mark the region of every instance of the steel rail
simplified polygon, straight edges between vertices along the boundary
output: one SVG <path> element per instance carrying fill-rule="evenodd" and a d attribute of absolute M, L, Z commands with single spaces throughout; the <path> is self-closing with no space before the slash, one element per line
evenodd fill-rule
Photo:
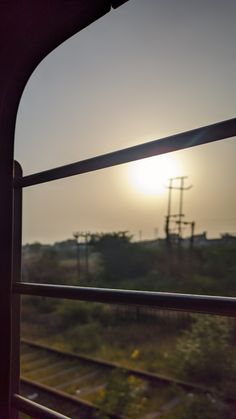
<path fill-rule="evenodd" d="M 49 351 L 58 355 L 62 355 L 66 358 L 70 358 L 72 357 L 84 361 L 99 364 L 103 367 L 108 367 L 111 369 L 117 368 L 122 369 L 127 373 L 138 377 L 143 380 L 147 381 L 150 383 L 157 383 L 160 385 L 168 386 L 173 385 L 180 387 L 184 390 L 203 394 L 215 394 L 215 390 L 212 388 L 206 387 L 200 384 L 187 382 L 173 378 L 155 374 L 140 370 L 131 368 L 127 368 L 115 363 L 105 362 L 94 358 L 84 357 L 80 355 L 55 349 L 42 344 L 38 344 L 30 341 L 24 340 L 23 343 L 33 348 Z M 21 383 L 32 387 L 38 391 L 51 395 L 58 399 L 58 402 L 63 400 L 79 408 L 87 409 L 92 413 L 101 409 L 90 402 L 83 400 L 47 385 L 32 380 L 25 377 L 21 377 Z M 114 419 L 125 419 L 121 415 L 114 413 L 110 413 L 109 416 Z M 231 397 L 226 397 L 224 402 L 230 403 L 235 402 L 235 399 Z"/>
<path fill-rule="evenodd" d="M 236 136 L 236 118 L 227 120 L 167 137 L 162 139 L 156 140 L 106 154 L 52 169 L 30 175 L 25 176 L 20 179 L 15 180 L 14 184 L 15 188 L 31 186 L 51 181 L 76 175 L 90 172 L 110 167 L 153 156 L 163 154 L 204 144 Z"/>
<path fill-rule="evenodd" d="M 27 378 L 28 377 L 20 377 L 21 382 L 28 385 L 37 387 L 40 391 L 40 388 L 42 391 L 49 392 L 60 398 L 70 401 L 78 406 L 82 406 L 92 410 L 97 410 L 97 407 L 91 403 L 85 400 L 81 400 L 80 398 L 76 397 L 47 385 L 38 382 Z"/>
<path fill-rule="evenodd" d="M 12 405 L 21 412 L 31 416 L 31 414 L 33 418 L 40 419 L 71 419 L 67 416 L 65 416 L 44 406 L 27 399 L 28 398 L 21 396 L 23 395 L 15 394 L 13 396 Z"/>
<path fill-rule="evenodd" d="M 68 402 L 79 408 L 83 408 L 88 411 L 89 417 L 93 417 L 91 415 L 96 412 L 102 410 L 97 406 L 88 401 L 79 398 L 54 388 L 29 379 L 25 377 L 21 377 L 20 380 L 22 384 L 25 384 L 45 393 L 53 396 L 63 401 Z M 124 417 L 118 414 L 110 412 L 108 416 L 112 419 L 124 419 Z M 68 417 L 59 414 L 60 416 L 49 416 L 49 419 L 65 419 L 69 419 Z M 39 417 L 43 419 L 48 417 L 41 416 Z M 58 414 L 57 412 L 51 411 L 54 415 L 54 413 Z M 29 414 L 31 413 L 25 412 Z"/>
<path fill-rule="evenodd" d="M 80 287 L 60 285 L 41 284 L 20 282 L 13 284 L 13 292 L 17 294 L 55 298 L 69 299 L 74 300 L 87 301 L 114 304 L 123 304 L 139 306 L 151 306 L 160 309 L 179 311 L 195 312 L 205 314 L 211 314 L 236 317 L 236 297 L 229 297 L 202 295 L 197 295 L 173 293 L 142 291 L 127 290 L 100 288 Z"/>
<path fill-rule="evenodd" d="M 202 385 L 185 381 L 159 374 L 153 373 L 140 369 L 127 367 L 114 362 L 106 361 L 97 358 L 91 357 L 84 355 L 62 350 L 48 346 L 43 344 L 30 341 L 26 339 L 21 339 L 21 343 L 29 347 L 41 350 L 46 351 L 53 354 L 62 356 L 68 359 L 76 359 L 76 360 L 96 365 L 101 367 L 105 369 L 121 369 L 128 374 L 135 376 L 139 378 L 150 382 L 154 382 L 166 385 L 174 384 L 182 388 L 187 391 L 193 390 L 208 393 L 213 390 Z"/>

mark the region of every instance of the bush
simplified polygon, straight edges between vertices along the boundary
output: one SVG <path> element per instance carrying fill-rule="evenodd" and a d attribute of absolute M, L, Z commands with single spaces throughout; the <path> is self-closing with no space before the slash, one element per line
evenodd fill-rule
<path fill-rule="evenodd" d="M 223 403 L 213 397 L 209 395 L 197 395 L 189 394 L 185 400 L 185 401 L 182 413 L 177 419 L 229 419 L 233 418 L 229 408 Z"/>
<path fill-rule="evenodd" d="M 102 330 L 99 324 L 95 322 L 91 323 L 77 326 L 69 330 L 67 337 L 69 339 L 72 350 L 76 352 L 90 353 L 95 351 L 99 347 L 103 344 Z"/>
<path fill-rule="evenodd" d="M 144 383 L 139 379 L 131 375 L 128 375 L 124 370 L 118 369 L 114 369 L 111 374 L 105 389 L 102 389 L 98 397 L 95 401 L 101 410 L 96 416 L 100 419 L 110 418 L 109 413 L 115 413 L 126 418 L 141 418 L 145 402 L 145 396 L 144 398 L 145 388 Z"/>
<path fill-rule="evenodd" d="M 216 316 L 199 315 L 195 315 L 190 330 L 185 331 L 177 344 L 177 348 L 175 358 L 175 369 L 177 373 L 181 378 L 205 384 L 222 390 L 227 382 L 232 380 L 235 369 L 235 363 L 231 346 L 230 341 L 232 330 L 228 319 Z"/>
<path fill-rule="evenodd" d="M 86 302 L 65 301 L 60 304 L 60 305 L 58 309 L 58 316 L 59 316 L 62 327 L 66 327 L 67 328 L 73 326 L 77 324 L 84 324 L 89 323 L 92 319 L 92 315 L 93 309 L 92 305 Z"/>

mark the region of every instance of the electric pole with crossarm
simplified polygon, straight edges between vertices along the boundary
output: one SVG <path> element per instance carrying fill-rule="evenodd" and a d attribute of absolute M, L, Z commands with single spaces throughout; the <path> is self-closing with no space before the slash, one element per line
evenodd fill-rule
<path fill-rule="evenodd" d="M 183 206 L 183 195 L 184 191 L 191 189 L 193 185 L 185 186 L 185 180 L 189 177 L 185 176 L 180 176 L 169 179 L 169 184 L 167 187 L 169 191 L 168 198 L 168 202 L 166 220 L 165 224 L 166 240 L 167 246 L 170 247 L 171 245 L 171 231 L 170 224 L 172 219 L 176 218 L 176 223 L 178 227 L 178 245 L 181 246 L 182 236 L 182 226 L 184 223 L 183 217 L 184 219 Z M 179 197 L 179 210 L 177 214 L 172 214 L 172 193 L 174 189 L 180 192 Z"/>

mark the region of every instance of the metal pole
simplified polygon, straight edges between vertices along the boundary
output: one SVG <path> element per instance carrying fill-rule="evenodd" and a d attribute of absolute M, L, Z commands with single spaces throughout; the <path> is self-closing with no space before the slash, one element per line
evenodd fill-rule
<path fill-rule="evenodd" d="M 80 278 L 80 257 L 79 240 L 80 234 L 78 233 L 74 233 L 73 236 L 75 238 L 76 248 L 76 265 L 77 279 L 79 282 Z"/>
<path fill-rule="evenodd" d="M 183 213 L 182 215 L 183 203 L 183 199 L 184 181 L 184 177 L 181 177 L 180 180 L 180 193 L 179 210 L 178 228 L 178 240 L 179 246 L 181 245 L 182 235 L 182 219 Z"/>
<path fill-rule="evenodd" d="M 191 222 L 191 233 L 190 244 L 190 248 L 193 249 L 194 241 L 194 236 L 195 222 Z"/>
<path fill-rule="evenodd" d="M 11 346 L 11 319 L 12 263 L 13 202 L 13 150 L 15 123 L 19 96 L 19 90 L 15 88 L 14 81 L 9 82 L 6 76 L 15 65 L 11 61 L 11 67 L 8 67 L 3 54 L 0 71 L 1 74 L 0 81 L 0 180 L 1 206 L 0 211 L 0 233 L 1 237 L 0 254 L 0 418 L 7 419 L 11 419 Z M 8 57 L 11 55 L 12 44 L 11 49 L 7 48 Z"/>
<path fill-rule="evenodd" d="M 19 394 L 20 382 L 19 384 L 20 370 L 20 314 L 21 298 L 14 293 L 12 296 L 12 339 L 11 362 L 12 366 L 11 373 L 11 398 L 15 394 Z M 13 266 L 13 273 L 12 282 L 13 284 L 21 282 L 21 265 L 22 243 L 22 188 L 15 188 L 13 192 Z M 19 163 L 15 161 L 14 164 L 14 179 L 20 180 L 22 177 L 22 169 Z M 11 419 L 18 419 L 19 415 L 18 410 L 11 408 Z"/>
<path fill-rule="evenodd" d="M 88 279 L 89 275 L 89 246 L 88 248 L 89 244 L 88 241 L 89 233 L 85 233 L 85 265 L 86 279 Z"/>
<path fill-rule="evenodd" d="M 169 247 L 171 243 L 170 240 L 170 230 L 169 226 L 171 213 L 171 196 L 173 187 L 172 186 L 173 178 L 171 178 L 170 177 L 169 182 L 168 191 L 169 189 L 168 196 L 168 204 L 166 220 L 165 228 L 166 236 L 166 242 L 168 247 Z"/>
<path fill-rule="evenodd" d="M 169 185 L 168 190 L 169 188 L 168 201 L 168 207 L 167 216 L 170 217 L 171 209 L 171 198 L 172 186 L 173 178 L 170 178 L 169 181 Z"/>

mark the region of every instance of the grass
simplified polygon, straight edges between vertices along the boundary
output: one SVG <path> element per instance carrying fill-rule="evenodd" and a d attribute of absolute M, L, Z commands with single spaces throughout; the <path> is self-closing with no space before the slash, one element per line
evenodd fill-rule
<path fill-rule="evenodd" d="M 153 372 L 164 374 L 171 374 L 171 365 L 170 360 L 175 350 L 176 341 L 179 335 L 178 329 L 169 334 L 168 330 L 164 331 L 158 326 L 154 324 L 141 324 L 133 323 L 129 324 L 123 323 L 120 325 L 115 325 L 111 327 L 105 327 L 100 324 L 96 324 L 93 328 L 86 328 L 82 325 L 70 328 L 62 333 L 49 334 L 47 328 L 44 328 L 38 336 L 38 341 L 55 347 L 64 350 L 70 350 L 109 361 L 119 363 L 125 367 L 144 369 Z M 28 324 L 23 327 L 25 338 L 32 339 L 32 329 Z M 89 336 L 92 331 L 94 336 Z"/>

